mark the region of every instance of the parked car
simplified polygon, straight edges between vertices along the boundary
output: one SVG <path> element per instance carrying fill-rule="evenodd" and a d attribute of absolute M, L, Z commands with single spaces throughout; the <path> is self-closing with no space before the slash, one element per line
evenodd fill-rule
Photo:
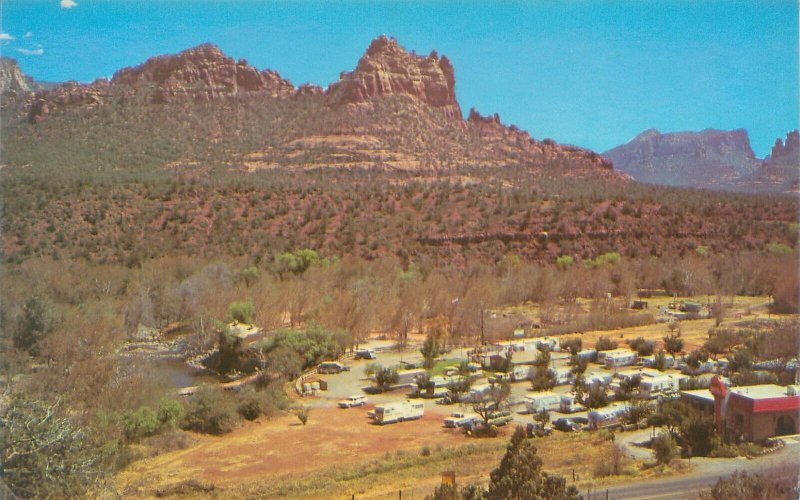
<path fill-rule="evenodd" d="M 322 362 L 318 367 L 317 371 L 321 374 L 337 374 L 343 371 L 349 371 L 350 367 L 341 363 L 337 362 Z"/>
<path fill-rule="evenodd" d="M 355 359 L 376 359 L 377 357 L 375 352 L 373 349 L 364 348 L 360 349 L 355 349 Z"/>
<path fill-rule="evenodd" d="M 453 412 L 450 416 L 444 419 L 443 423 L 444 427 L 451 428 L 460 427 L 464 427 L 470 424 L 478 418 L 476 415 L 467 414 L 460 412 Z"/>
<path fill-rule="evenodd" d="M 362 406 L 367 403 L 367 398 L 362 395 L 354 395 L 342 400 L 337 403 L 340 408 L 349 408 L 353 407 Z"/>
<path fill-rule="evenodd" d="M 566 432 L 582 430 L 584 426 L 588 425 L 588 419 L 584 417 L 563 417 L 556 419 L 553 423 L 553 428 Z"/>

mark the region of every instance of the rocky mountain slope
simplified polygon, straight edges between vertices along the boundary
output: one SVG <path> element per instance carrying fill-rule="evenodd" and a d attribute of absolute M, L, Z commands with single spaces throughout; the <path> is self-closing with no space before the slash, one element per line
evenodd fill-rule
<path fill-rule="evenodd" d="M 76 134 L 87 138 L 82 147 L 91 149 L 101 169 L 118 162 L 128 169 L 145 165 L 173 168 L 177 165 L 210 164 L 209 159 L 224 156 L 227 167 L 251 172 L 268 168 L 376 167 L 409 171 L 453 170 L 466 166 L 520 165 L 534 175 L 558 175 L 626 182 L 627 176 L 614 171 L 610 163 L 589 150 L 532 139 L 526 131 L 502 124 L 497 116 L 486 118 L 474 111 L 465 120 L 455 96 L 455 72 L 450 60 L 433 52 L 425 57 L 408 52 L 392 38 L 382 36 L 373 40 L 353 71 L 342 73 L 340 79 L 324 89 L 308 84 L 296 87 L 273 70 L 260 70 L 223 54 L 218 47 L 206 43 L 175 55 L 153 57 L 139 66 L 120 70 L 111 79 L 85 84 L 70 82 L 53 89 L 28 94 L 6 127 L 8 164 L 36 164 L 50 154 L 42 149 L 67 147 Z M 103 154 L 115 142 L 116 156 Z M 114 137 L 125 124 L 124 140 Z M 31 144 L 31 135 L 42 139 Z"/>
<path fill-rule="evenodd" d="M 16 60 L 8 57 L 0 57 L 0 95 L 8 93 L 14 94 L 21 93 L 25 93 L 34 90 L 35 86 L 34 82 L 23 74 L 18 65 Z"/>
<path fill-rule="evenodd" d="M 1 255 L 4 262 L 23 262 L 29 258 L 85 259 L 95 262 L 123 262 L 132 266 L 154 256 L 249 256 L 256 260 L 307 247 L 327 256 L 396 257 L 405 262 L 440 262 L 461 267 L 477 261 L 494 262 L 506 256 L 532 261 L 553 262 L 561 254 L 588 261 L 605 252 L 618 252 L 627 256 L 690 255 L 700 245 L 722 253 L 764 247 L 771 242 L 791 242 L 787 225 L 796 218 L 797 204 L 790 197 L 743 197 L 641 185 L 613 168 L 610 162 L 590 150 L 532 139 L 527 132 L 473 109 L 464 118 L 455 93 L 454 69 L 446 57 L 433 53 L 423 57 L 405 50 L 392 38 L 380 37 L 373 41 L 354 69 L 326 88 L 307 84 L 295 86 L 273 71 L 258 69 L 231 58 L 212 45 L 202 45 L 175 55 L 153 57 L 137 67 L 122 69 L 110 79 L 85 84 L 70 82 L 48 89 L 15 94 L 3 99 L 0 182 L 3 186 Z"/>
<path fill-rule="evenodd" d="M 724 131 L 709 129 L 699 132 L 661 133 L 653 128 L 640 134 L 626 144 L 616 147 L 602 154 L 614 163 L 615 167 L 629 174 L 635 179 L 643 182 L 676 186 L 707 186 L 728 182 L 740 177 L 752 174 L 757 168 L 759 163 L 751 149 L 747 132 L 743 130 Z"/>
<path fill-rule="evenodd" d="M 653 128 L 640 134 L 629 142 L 605 152 L 604 156 L 612 161 L 615 167 L 629 174 L 637 181 L 655 184 L 741 191 L 763 191 L 780 192 L 791 190 L 800 168 L 796 153 L 792 156 L 790 145 L 784 153 L 783 141 L 779 140 L 773 151 L 778 160 L 770 162 L 758 159 L 751 148 L 747 131 L 742 129 L 727 131 L 709 129 L 698 132 L 661 133 Z"/>

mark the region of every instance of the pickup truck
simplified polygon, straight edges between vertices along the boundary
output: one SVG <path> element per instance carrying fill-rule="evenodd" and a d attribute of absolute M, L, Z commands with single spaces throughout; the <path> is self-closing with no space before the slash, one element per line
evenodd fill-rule
<path fill-rule="evenodd" d="M 463 427 L 469 425 L 474 421 L 478 419 L 478 416 L 459 412 L 454 412 L 448 417 L 444 419 L 443 423 L 444 427 L 450 428 Z"/>
<path fill-rule="evenodd" d="M 554 421 L 552 425 L 556 429 L 567 432 L 582 430 L 584 426 L 588 426 L 588 418 L 580 417 L 572 417 L 566 418 L 559 418 Z"/>
<path fill-rule="evenodd" d="M 355 395 L 347 398 L 338 402 L 337 405 L 341 408 L 349 408 L 366 405 L 367 401 L 367 397 L 360 395 Z"/>

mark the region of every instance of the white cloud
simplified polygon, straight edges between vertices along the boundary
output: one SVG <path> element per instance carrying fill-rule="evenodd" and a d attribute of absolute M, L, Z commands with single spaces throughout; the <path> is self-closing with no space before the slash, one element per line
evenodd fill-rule
<path fill-rule="evenodd" d="M 32 36 L 32 32 L 29 31 L 24 34 L 23 38 L 31 38 Z"/>
<path fill-rule="evenodd" d="M 33 49 L 17 48 L 16 50 L 24 55 L 33 56 L 39 56 L 43 55 L 45 49 L 41 48 Z"/>
<path fill-rule="evenodd" d="M 0 33 L 0 41 L 8 41 L 15 40 L 15 37 L 11 35 L 8 33 Z"/>
<path fill-rule="evenodd" d="M 75 7 L 79 5 L 73 0 L 60 0 L 60 7 L 66 9 L 74 8 Z"/>

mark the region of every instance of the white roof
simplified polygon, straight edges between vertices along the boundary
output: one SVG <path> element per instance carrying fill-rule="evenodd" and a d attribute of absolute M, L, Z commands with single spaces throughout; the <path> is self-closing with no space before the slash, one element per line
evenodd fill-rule
<path fill-rule="evenodd" d="M 763 385 L 747 386 L 730 388 L 731 393 L 743 396 L 753 400 L 762 399 L 766 399 L 787 396 L 787 387 L 771 384 L 765 384 Z"/>
<path fill-rule="evenodd" d="M 539 392 L 531 394 L 525 396 L 525 399 L 537 399 L 545 397 L 552 397 L 554 396 L 559 397 L 559 395 L 553 392 L 547 391 L 549 392 Z"/>
<path fill-rule="evenodd" d="M 709 389 L 699 389 L 695 390 L 684 390 L 680 391 L 682 395 L 686 395 L 693 398 L 711 401 L 715 401 L 713 395 Z"/>

